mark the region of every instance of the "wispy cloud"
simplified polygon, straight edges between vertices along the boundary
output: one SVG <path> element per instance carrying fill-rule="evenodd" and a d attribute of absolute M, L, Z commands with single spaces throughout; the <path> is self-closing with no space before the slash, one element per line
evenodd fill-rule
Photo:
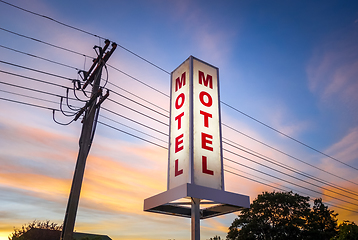
<path fill-rule="evenodd" d="M 202 5 L 193 7 L 193 5 L 201 4 L 189 1 L 181 1 L 178 5 L 179 12 L 175 7 L 175 14 L 172 16 L 179 21 L 184 21 L 184 28 L 180 29 L 181 35 L 190 40 L 195 48 L 190 50 L 195 54 L 199 54 L 196 57 L 204 59 L 210 63 L 219 66 L 224 66 L 228 61 L 231 56 L 234 40 L 237 34 L 237 30 L 233 28 L 226 28 L 222 26 L 208 9 L 205 5 Z"/>
<path fill-rule="evenodd" d="M 312 92 L 316 94 L 325 102 L 334 102 L 339 101 L 343 104 L 348 104 L 352 107 L 356 106 L 355 104 L 358 100 L 358 96 L 356 93 L 358 90 L 358 82 L 356 77 L 358 74 L 358 48 L 357 44 L 358 36 L 355 32 L 355 28 L 348 31 L 343 31 L 336 34 L 338 36 L 329 37 L 323 41 L 324 43 L 319 46 L 317 46 L 307 67 L 307 71 L 309 83 L 309 87 Z M 357 28 L 356 24 L 354 27 Z"/>

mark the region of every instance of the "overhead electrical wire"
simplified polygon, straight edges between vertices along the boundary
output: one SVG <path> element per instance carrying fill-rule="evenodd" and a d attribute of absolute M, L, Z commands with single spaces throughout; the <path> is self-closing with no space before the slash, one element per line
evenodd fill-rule
<path fill-rule="evenodd" d="M 5 98 L 1 97 L 0 96 L 0 100 L 2 100 L 11 102 L 20 104 L 34 107 L 45 109 L 53 111 L 61 111 L 57 109 L 56 109 L 43 106 L 29 103 L 19 101 Z"/>
<path fill-rule="evenodd" d="M 287 167 L 283 167 L 287 170 L 293 171 L 291 170 L 293 169 L 288 169 Z M 230 145 L 237 148 L 238 147 L 234 146 L 228 143 L 225 143 Z M 282 167 L 282 165 L 277 165 L 277 163 L 275 163 L 276 165 Z M 267 159 L 261 158 L 262 159 L 267 161 Z M 242 149 L 238 148 L 240 150 L 245 151 Z M 298 173 L 296 170 L 295 173 Z M 148 115 L 145 116 L 150 117 Z M 131 108 L 130 108 L 130 109 L 134 110 Z M 13 84 L 8 84 L 11 85 Z M 42 91 L 37 91 L 40 92 Z M 1 60 L 0 62 L 2 62 Z M 44 93 L 43 91 L 42 93 Z M 59 96 L 58 94 L 57 96 Z"/>
<path fill-rule="evenodd" d="M 0 84 L 4 84 L 13 87 L 20 88 L 26 90 L 32 91 L 38 93 L 44 94 L 61 98 L 65 98 L 65 96 L 62 96 L 57 94 L 51 93 L 47 91 L 43 91 L 36 89 L 26 87 L 10 83 L 5 83 L 7 82 L 0 81 Z M 24 97 L 47 102 L 52 103 L 58 104 L 58 101 L 53 101 L 46 99 L 35 97 L 23 94 L 21 94 L 0 89 L 1 92 L 5 92 L 6 93 Z M 104 118 L 108 120 L 112 121 L 116 123 L 124 126 L 138 132 L 156 139 L 165 143 L 167 143 L 167 142 L 163 140 L 152 135 L 146 133 L 137 129 L 133 128 L 129 126 L 109 118 L 101 115 Z M 77 100 L 74 98 L 70 99 L 73 100 Z M 147 127 L 146 125 L 142 124 L 143 126 Z M 163 135 L 167 136 L 166 134 Z M 154 130 L 156 129 L 151 129 Z"/>
<path fill-rule="evenodd" d="M 144 116 L 149 117 L 149 118 L 154 119 L 154 118 L 151 118 L 150 116 L 147 115 Z M 128 108 L 132 110 L 135 110 L 133 108 Z M 136 111 L 137 113 L 140 113 L 140 112 Z M 316 186 L 316 187 L 320 187 L 320 186 Z M 226 143 L 226 144 L 229 144 L 230 145 L 229 143 Z M 3 61 L 0 61 L 0 62 L 3 62 Z M 239 150 L 242 150 L 242 149 L 239 149 Z M 291 169 L 288 169 L 292 171 Z M 297 180 L 300 180 L 300 179 L 297 179 Z M 232 144 L 231 146 L 233 146 Z M 262 159 L 264 159 L 263 157 Z M 121 105 L 124 106 L 124 105 Z M 142 113 L 141 113 L 142 114 Z M 224 143 L 225 143 L 225 142 Z M 235 146 L 234 147 L 235 147 Z M 237 147 L 236 148 L 237 148 Z M 266 160 L 267 161 L 267 160 Z M 276 165 L 277 165 L 277 164 Z M 279 166 L 279 165 L 278 165 Z M 282 167 L 282 166 L 281 167 Z M 287 169 L 287 168 L 286 168 Z M 296 173 L 297 173 L 297 172 Z M 302 180 L 301 181 L 302 181 Z"/>
<path fill-rule="evenodd" d="M 169 136 L 170 135 L 166 133 L 158 130 L 158 129 L 153 128 L 147 125 L 127 117 L 118 113 L 108 109 L 104 107 L 102 107 L 100 108 L 111 113 L 118 116 L 130 121 L 135 122 L 137 124 L 154 131 L 161 134 L 165 136 Z"/>
<path fill-rule="evenodd" d="M 164 122 L 157 119 L 148 115 L 149 114 L 145 114 L 139 111 L 120 103 L 119 102 L 114 100 L 110 98 L 106 99 L 121 106 L 130 110 L 146 117 L 152 120 L 162 124 L 168 127 L 169 127 L 169 124 L 165 123 Z"/>
<path fill-rule="evenodd" d="M 304 161 L 291 155 L 284 152 L 265 143 L 254 138 L 236 129 L 231 127 L 224 123 L 222 123 L 222 125 L 244 136 L 259 143 L 284 155 L 300 162 L 318 170 L 328 174 L 335 177 L 339 178 L 345 181 L 349 182 L 353 184 L 358 185 L 358 184 L 352 181 L 342 177 L 330 172 L 318 167 L 314 165 Z"/>
<path fill-rule="evenodd" d="M 107 38 L 102 37 L 96 34 L 92 33 L 89 32 L 62 22 L 50 17 L 31 11 L 13 4 L 11 4 L 5 1 L 1 0 L 0 1 L 0 2 L 16 8 L 23 11 L 27 12 L 40 17 L 47 19 L 64 26 L 81 32 L 103 40 L 106 40 Z M 117 44 L 117 45 L 126 51 L 132 54 L 155 67 L 169 74 L 171 73 L 167 71 L 157 65 L 146 59 L 124 47 L 119 44 Z"/>
<path fill-rule="evenodd" d="M 101 124 L 131 136 L 147 142 L 167 150 L 167 147 L 165 147 L 161 145 L 135 135 L 122 130 L 105 123 L 101 122 L 98 122 Z M 307 188 L 301 186 L 279 178 L 280 180 L 285 182 L 305 189 L 308 190 L 330 197 L 336 200 L 345 202 L 349 204 L 356 205 L 356 204 L 350 202 L 345 200 L 328 195 L 323 193 L 323 194 L 317 191 Z M 261 182 L 254 179 L 250 178 L 244 176 L 225 169 L 224 171 L 228 172 L 235 175 L 245 178 L 251 181 L 265 185 L 276 189 L 280 189 L 282 191 L 286 191 L 284 190 L 276 187 L 272 185 Z M 19 101 L 2 98 L 0 98 L 2 100 L 10 101 L 12 102 L 24 104 L 30 106 L 37 107 L 41 108 L 55 111 L 59 111 L 59 110 L 38 105 L 21 102 Z M 356 212 L 353 210 L 337 206 L 335 207 L 343 209 L 351 212 Z M 230 161 L 231 161 L 241 165 L 241 164 L 233 160 L 226 158 L 224 159 Z M 266 173 L 262 173 L 267 175 L 269 175 Z M 241 166 L 248 167 L 244 165 L 243 165 Z M 271 177 L 278 178 L 274 176 L 273 176 Z"/>
<path fill-rule="evenodd" d="M 168 110 L 163 108 L 158 105 L 151 102 L 139 96 L 138 95 L 131 92 L 111 82 L 108 82 L 108 84 L 113 86 L 137 98 L 151 105 L 168 113 L 170 112 Z"/>
<path fill-rule="evenodd" d="M 294 186 L 302 188 L 306 190 L 332 198 L 336 199 L 343 202 L 357 206 L 358 206 L 358 203 L 354 203 L 343 199 L 341 198 L 335 198 L 335 197 L 325 193 L 303 186 L 298 184 L 281 178 L 273 175 L 254 168 L 248 166 L 240 163 L 238 162 L 225 157 L 223 158 L 226 159 L 226 160 L 239 165 L 246 168 L 250 169 L 265 175 L 276 179 L 283 182 L 287 183 Z M 253 160 L 238 154 L 234 154 L 237 156 L 245 159 L 250 161 L 254 161 Z M 358 200 L 353 198 L 353 200 L 357 201 Z M 272 170 L 277 171 L 272 168 L 271 167 Z"/>
<path fill-rule="evenodd" d="M 145 105 L 140 103 L 139 102 L 129 98 L 125 96 L 114 91 L 111 91 L 115 94 L 127 100 L 137 104 L 138 105 L 149 110 L 166 118 L 169 118 L 169 116 L 158 111 L 156 111 L 156 110 Z"/>
<path fill-rule="evenodd" d="M 330 156 L 325 154 L 326 153 L 320 152 L 320 151 L 305 144 L 283 133 L 283 135 L 313 150 L 322 154 L 347 166 L 350 166 L 343 162 Z M 221 102 L 221 103 L 234 109 L 240 113 L 254 120 L 275 131 L 278 131 L 279 134 L 281 132 L 260 121 L 250 116 L 231 106 L 225 103 Z M 151 63 L 151 62 L 128 50 L 128 51 L 145 61 L 157 67 L 156 65 Z M 162 94 L 168 97 L 170 96 L 158 90 L 156 91 L 158 91 Z M 42 42 L 41 41 L 41 40 L 30 38 L 29 39 Z M 169 74 L 171 74 L 170 73 L 159 67 L 158 68 L 160 69 Z M 7 31 L 13 33 L 13 32 L 7 30 L 2 28 L 0 28 L 2 30 Z M 147 86 L 153 89 L 156 89 L 149 85 Z M 81 56 L 83 56 L 92 58 L 92 57 L 84 55 Z M 7 3 L 2 0 L 0 0 L 0 2 L 2 2 Z M 6 72 L 0 70 L 1 72 L 6 73 Z M 81 29 L 78 29 L 74 28 L 74 29 L 79 30 Z M 47 18 L 51 20 L 53 19 L 49 18 Z M 24 35 L 20 35 L 23 37 L 24 37 Z M 357 168 L 352 167 L 355 169 Z M 44 42 L 43 42 L 43 43 L 47 44 Z"/>
<path fill-rule="evenodd" d="M 66 67 L 71 68 L 75 70 L 80 71 L 81 69 L 65 64 L 55 61 L 45 58 L 32 54 L 28 53 L 18 50 L 8 47 L 1 45 L 0 46 L 0 47 L 13 51 L 19 53 L 32 57 L 36 58 L 49 62 Z"/>
<path fill-rule="evenodd" d="M 104 40 L 106 39 L 97 35 L 83 30 L 64 23 L 56 20 L 50 17 L 40 14 L 37 13 L 26 9 L 13 4 L 7 2 L 2 0 L 0 0 L 0 2 L 4 3 L 13 7 L 21 10 L 32 14 L 37 16 L 42 17 L 57 23 L 62 25 L 73 29 L 79 31 L 102 39 Z"/>
<path fill-rule="evenodd" d="M 340 194 L 342 196 L 358 201 L 358 199 L 356 198 L 354 198 L 332 190 L 325 187 L 320 186 L 305 180 L 301 179 L 297 177 L 284 172 L 269 166 L 259 162 L 252 159 L 239 154 L 235 152 L 229 150 L 225 148 L 223 148 L 223 151 L 227 152 L 236 156 L 254 163 L 267 168 L 271 170 L 286 176 L 313 186 L 319 188 L 336 194 Z M 262 159 L 260 160 L 269 161 L 267 159 L 260 157 L 256 155 L 255 157 Z M 262 173 L 262 171 L 256 170 L 255 171 Z M 269 175 L 272 177 L 276 178 L 275 176 Z M 277 164 L 273 163 L 274 164 L 277 166 Z"/>
<path fill-rule="evenodd" d="M 357 168 L 337 159 L 302 142 L 276 129 L 241 111 L 234 107 L 233 107 L 226 103 L 221 101 L 222 104 L 236 111 L 253 120 L 274 131 L 300 144 L 327 157 L 344 165 L 358 171 L 358 168 Z M 73 26 L 64 23 L 47 16 L 40 14 L 34 12 L 2 0 L 0 0 L 3 3 L 21 10 L 44 18 L 55 22 L 62 25 L 70 28 L 87 34 L 96 37 L 100 38 L 104 40 L 107 39 L 97 35 Z M 151 65 L 155 67 L 168 74 L 171 74 L 169 73 L 171 72 L 167 71 L 141 56 L 120 45 L 118 45 L 118 46 Z M 0 29 L 20 36 L 25 37 L 24 35 L 18 34 L 3 28 L 0 28 Z M 30 38 L 36 41 L 42 42 L 41 40 Z M 158 90 L 156 91 L 158 91 L 167 96 L 169 96 L 168 95 Z M 153 90 L 154 88 L 150 86 Z M 62 49 L 65 50 L 69 50 L 67 49 Z M 45 43 L 49 45 L 51 44 Z"/>
<path fill-rule="evenodd" d="M 0 72 L 6 74 L 22 78 L 27 79 L 33 81 L 39 82 L 51 85 L 64 88 L 68 88 L 67 87 L 51 82 L 46 81 L 39 79 L 31 77 L 26 76 L 24 75 L 13 73 L 6 71 L 0 70 Z"/>
<path fill-rule="evenodd" d="M 109 64 L 106 65 L 117 71 L 138 82 L 147 87 L 167 97 L 171 97 L 169 95 L 157 89 L 142 81 L 137 78 L 134 77 L 129 74 L 128 74 L 117 68 Z"/>
<path fill-rule="evenodd" d="M 340 190 L 354 195 L 358 196 L 358 193 L 350 190 L 344 187 L 342 187 L 333 183 L 331 183 L 327 181 L 316 176 L 314 176 L 312 175 L 299 170 L 288 165 L 280 162 L 269 157 L 259 153 L 249 148 L 243 146 L 235 142 L 224 137 L 222 138 L 226 141 L 232 142 L 230 143 L 234 144 L 240 148 L 243 148 L 250 152 L 255 154 L 260 155 L 260 156 L 275 162 L 280 165 L 284 166 L 284 167 L 289 169 L 293 172 L 305 177 L 316 181 L 322 184 L 325 184 L 329 186 Z"/>
<path fill-rule="evenodd" d="M 1 45 L 0 46 L 0 47 L 19 53 L 26 55 L 43 60 L 59 65 L 74 69 L 78 71 L 82 71 L 81 70 L 75 67 L 65 64 L 55 61 L 45 58 L 32 54 L 21 51 L 8 47 Z M 166 112 L 169 113 L 169 111 L 139 96 L 111 82 L 108 82 L 108 84 L 113 86 L 131 95 L 136 97 L 141 100 Z M 19 67 L 30 70 L 35 71 L 42 72 L 39 70 L 34 69 L 30 68 L 27 68 L 27 67 L 14 64 L 8 62 L 2 61 L 3 63 Z M 136 80 L 141 82 L 142 84 L 146 84 L 145 83 L 139 80 L 120 70 L 111 66 L 114 69 L 125 75 L 130 77 Z M 119 94 L 118 93 L 112 90 L 115 94 Z M 122 95 L 121 95 L 119 96 L 124 96 Z"/>
<path fill-rule="evenodd" d="M 26 90 L 31 91 L 38 93 L 39 93 L 52 96 L 57 97 L 61 99 L 62 98 L 68 98 L 69 100 L 73 100 L 75 101 L 79 99 L 75 98 L 72 98 L 67 96 L 63 96 L 58 94 L 52 93 L 48 91 L 44 91 L 32 88 L 22 86 L 14 84 L 1 81 L 0 80 L 0 84 L 8 85 L 9 86 Z M 18 93 L 14 93 L 12 94 L 16 94 Z M 62 87 L 66 88 L 65 86 Z"/>
<path fill-rule="evenodd" d="M 149 134 L 132 127 L 128 126 L 129 125 L 124 124 L 112 119 L 102 115 L 101 113 L 99 116 L 106 119 L 116 123 L 120 125 L 124 126 L 130 129 L 140 133 L 144 135 L 148 136 L 155 139 L 167 144 L 169 143 L 166 141 Z"/>
<path fill-rule="evenodd" d="M 1 63 L 13 66 L 20 68 L 21 68 L 32 71 L 44 74 L 55 77 L 63 79 L 72 81 L 76 81 L 78 79 L 74 79 L 66 77 L 51 73 L 43 71 L 36 69 L 31 68 L 23 66 L 8 62 L 0 60 L 0 64 Z"/>
<path fill-rule="evenodd" d="M 135 111 L 138 113 L 143 114 L 139 112 L 137 111 Z M 147 115 L 146 115 L 144 116 L 151 117 Z M 130 108 L 128 108 L 132 110 L 134 109 Z M 43 73 L 42 70 L 41 73 Z M 3 62 L 2 60 L 1 62 Z M 16 66 L 18 66 L 17 64 Z M 123 104 L 122 106 L 124 106 Z M 153 119 L 152 117 L 151 119 Z M 20 65 L 20 67 L 21 67 L 21 66 Z"/>
<path fill-rule="evenodd" d="M 52 75 L 53 75 L 53 74 L 46 72 L 41 71 L 29 68 L 14 64 L 6 62 L 0 60 L 1 63 L 9 64 L 17 67 L 21 67 L 26 69 L 29 70 L 34 70 L 38 72 L 47 74 Z M 66 78 L 61 76 L 55 75 L 54 76 L 63 78 L 67 79 Z M 129 108 L 129 109 L 133 110 L 133 108 Z M 141 113 L 137 111 L 137 113 L 143 114 Z M 147 115 L 146 115 L 144 116 L 151 117 Z M 123 105 L 119 103 L 119 104 L 123 106 L 125 105 Z M 153 119 L 154 121 L 154 118 L 150 118 Z M 128 97 L 127 99 L 129 99 Z M 124 107 L 127 107 L 128 108 L 127 106 Z"/>
<path fill-rule="evenodd" d="M 333 157 L 306 144 L 274 128 L 251 116 L 241 111 L 236 108 L 229 105 L 221 101 L 222 104 L 232 109 L 249 118 L 255 121 L 272 130 L 294 141 L 308 148 L 325 156 L 346 166 L 358 171 L 358 168 L 355 167 L 348 164 Z"/>
<path fill-rule="evenodd" d="M 1 27 L 0 26 L 0 30 L 2 30 L 9 33 L 25 38 L 30 39 L 37 42 L 50 46 L 56 48 L 69 52 L 82 56 L 88 57 L 89 58 L 94 59 L 93 57 L 80 53 L 76 51 L 72 50 L 59 46 L 43 41 L 35 38 L 29 37 L 25 35 L 14 32 Z"/>
<path fill-rule="evenodd" d="M 235 173 L 229 170 L 225 169 L 224 171 L 229 173 L 251 181 L 267 186 L 272 188 L 277 189 L 281 191 L 284 191 L 285 193 L 285 190 L 281 188 L 276 187 L 269 184 L 264 183 L 260 181 L 247 177 L 237 173 Z M 334 206 L 336 207 L 350 212 L 358 213 L 358 211 L 338 206 Z M 328 205 L 333 205 L 331 204 L 330 204 Z"/>
<path fill-rule="evenodd" d="M 2 92 L 18 96 L 29 98 L 36 100 L 47 102 L 52 103 L 58 104 L 58 101 L 56 101 L 48 100 L 36 97 L 30 96 L 23 94 L 12 92 L 4 90 L 1 90 L 0 88 L 0 92 Z"/>
<path fill-rule="evenodd" d="M 167 149 L 167 147 L 161 145 L 148 140 L 135 135 L 122 130 L 107 124 L 100 121 L 97 122 L 103 125 L 116 130 L 124 133 L 131 136 L 144 141 L 152 144 L 162 148 L 165 149 Z"/>

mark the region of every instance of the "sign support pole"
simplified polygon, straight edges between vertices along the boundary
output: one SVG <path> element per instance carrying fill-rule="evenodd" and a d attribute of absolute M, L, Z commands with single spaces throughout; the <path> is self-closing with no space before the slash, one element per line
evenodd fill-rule
<path fill-rule="evenodd" d="M 196 198 L 192 198 L 191 209 L 191 240 L 200 240 L 200 218 L 201 217 L 200 210 L 200 199 Z"/>

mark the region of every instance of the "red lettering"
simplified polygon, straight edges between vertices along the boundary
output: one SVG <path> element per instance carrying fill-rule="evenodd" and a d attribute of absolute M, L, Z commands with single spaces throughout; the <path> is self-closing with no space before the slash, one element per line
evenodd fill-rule
<path fill-rule="evenodd" d="M 178 77 L 175 82 L 175 88 L 176 86 L 175 92 L 183 86 L 185 85 L 186 81 L 186 72 L 184 72 L 181 76 L 181 78 Z"/>
<path fill-rule="evenodd" d="M 184 134 L 183 134 L 179 135 L 179 136 L 175 138 L 175 153 L 177 153 L 177 152 L 182 150 L 184 147 L 183 145 L 179 146 L 179 145 L 183 143 L 183 139 L 182 139 Z"/>
<path fill-rule="evenodd" d="M 181 129 L 181 119 L 184 115 L 184 112 L 183 112 L 174 118 L 176 119 L 174 120 L 178 121 L 178 130 Z"/>
<path fill-rule="evenodd" d="M 200 91 L 199 97 L 200 101 L 203 105 L 207 107 L 211 107 L 212 105 L 212 99 L 211 95 L 204 91 L 202 91 L 201 93 Z M 207 98 L 207 103 L 204 99 L 204 96 L 208 97 Z"/>
<path fill-rule="evenodd" d="M 206 156 L 202 156 L 202 172 L 206 174 L 213 175 L 214 175 L 214 171 L 208 169 L 207 162 L 207 158 Z"/>
<path fill-rule="evenodd" d="M 200 115 L 201 113 L 204 117 L 204 126 L 208 128 L 209 126 L 209 118 L 212 118 L 212 114 L 208 113 L 204 111 L 200 110 Z"/>
<path fill-rule="evenodd" d="M 208 145 L 208 144 L 212 144 L 212 142 L 213 136 L 209 134 L 203 133 L 202 131 L 201 135 L 202 143 L 202 148 L 210 151 L 213 151 L 213 147 L 209 146 Z"/>
<path fill-rule="evenodd" d="M 185 101 L 185 97 L 184 93 L 181 93 L 181 95 L 180 93 L 176 99 L 175 104 L 176 109 L 180 109 L 183 105 Z M 179 104 L 179 100 L 181 99 L 181 101 Z"/>
<path fill-rule="evenodd" d="M 175 160 L 175 177 L 179 175 L 183 174 L 183 169 L 179 170 L 178 164 L 178 160 L 179 159 Z"/>
<path fill-rule="evenodd" d="M 208 84 L 210 88 L 213 89 L 212 76 L 208 74 L 206 78 L 205 77 L 204 73 L 201 71 L 199 71 L 199 84 L 203 84 L 204 81 L 204 86 L 208 87 Z"/>

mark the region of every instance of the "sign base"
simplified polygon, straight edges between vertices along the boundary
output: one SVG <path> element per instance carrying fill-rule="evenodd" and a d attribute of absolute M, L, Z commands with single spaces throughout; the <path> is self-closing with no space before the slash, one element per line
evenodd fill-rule
<path fill-rule="evenodd" d="M 187 183 L 151 197 L 144 200 L 144 211 L 145 211 L 191 218 L 191 199 L 200 199 L 200 205 L 204 205 L 207 207 L 200 208 L 200 220 L 238 211 L 244 208 L 250 208 L 250 203 L 249 196 L 228 192 L 221 190 L 205 187 L 188 183 Z"/>

